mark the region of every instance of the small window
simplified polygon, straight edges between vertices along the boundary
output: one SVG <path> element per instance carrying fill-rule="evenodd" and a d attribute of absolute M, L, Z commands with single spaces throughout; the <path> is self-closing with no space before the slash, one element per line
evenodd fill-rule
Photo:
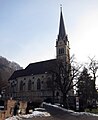
<path fill-rule="evenodd" d="M 43 84 L 43 80 L 41 83 Z"/>
<path fill-rule="evenodd" d="M 59 92 L 56 92 L 56 96 L 58 97 L 59 96 Z"/>
<path fill-rule="evenodd" d="M 59 43 L 62 44 L 62 42 Z"/>

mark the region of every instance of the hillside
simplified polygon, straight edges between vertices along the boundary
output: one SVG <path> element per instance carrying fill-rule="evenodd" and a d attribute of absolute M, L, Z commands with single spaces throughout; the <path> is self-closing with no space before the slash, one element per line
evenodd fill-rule
<path fill-rule="evenodd" d="M 2 89 L 2 87 L 6 86 L 8 82 L 8 80 L 12 73 L 16 70 L 22 69 L 22 67 L 20 67 L 20 65 L 14 62 L 12 62 L 1 56 L 0 57 L 0 89 Z"/>

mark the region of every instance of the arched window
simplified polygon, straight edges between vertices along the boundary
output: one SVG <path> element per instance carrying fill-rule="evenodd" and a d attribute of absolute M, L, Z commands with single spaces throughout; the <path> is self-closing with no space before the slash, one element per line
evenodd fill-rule
<path fill-rule="evenodd" d="M 59 54 L 61 54 L 61 49 L 59 49 Z"/>
<path fill-rule="evenodd" d="M 64 48 L 60 48 L 59 50 L 59 54 L 64 54 Z"/>
<path fill-rule="evenodd" d="M 20 91 L 23 91 L 23 81 L 21 81 L 20 84 Z"/>
<path fill-rule="evenodd" d="M 59 92 L 56 92 L 56 97 L 60 96 L 59 95 Z"/>
<path fill-rule="evenodd" d="M 32 84 L 30 79 L 28 82 L 28 90 L 31 90 Z"/>
<path fill-rule="evenodd" d="M 64 52 L 64 48 L 61 48 L 61 54 L 65 53 Z"/>
<path fill-rule="evenodd" d="M 32 83 L 32 90 L 34 90 L 34 80 Z"/>
<path fill-rule="evenodd" d="M 41 83 L 39 78 L 37 81 L 37 89 L 40 90 L 41 88 Z"/>
<path fill-rule="evenodd" d="M 47 86 L 47 88 L 52 88 L 53 83 L 50 77 L 49 76 L 46 82 Z"/>
<path fill-rule="evenodd" d="M 62 48 L 62 53 L 64 53 L 64 48 Z"/>

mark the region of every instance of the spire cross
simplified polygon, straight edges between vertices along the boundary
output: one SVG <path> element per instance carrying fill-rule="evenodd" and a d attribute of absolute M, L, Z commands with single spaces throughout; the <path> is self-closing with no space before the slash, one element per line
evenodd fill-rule
<path fill-rule="evenodd" d="M 62 12 L 62 4 L 60 4 L 60 9 Z"/>

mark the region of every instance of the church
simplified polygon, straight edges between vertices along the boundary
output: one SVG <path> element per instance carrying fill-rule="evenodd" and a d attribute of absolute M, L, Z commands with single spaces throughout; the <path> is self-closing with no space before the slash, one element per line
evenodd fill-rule
<path fill-rule="evenodd" d="M 55 100 L 55 101 L 59 99 L 57 98 L 60 98 L 61 94 L 57 89 L 53 90 L 51 87 L 51 81 L 53 80 L 53 76 L 52 75 L 49 71 L 49 68 L 53 65 L 54 65 L 57 60 L 62 60 L 64 64 L 66 64 L 70 63 L 70 52 L 69 43 L 65 28 L 63 16 L 62 9 L 61 7 L 60 15 L 59 30 L 58 35 L 56 41 L 56 57 L 55 59 L 51 59 L 46 61 L 42 61 L 34 63 L 30 63 L 25 69 L 15 71 L 9 79 L 9 88 L 7 96 L 9 98 L 13 97 L 11 98 L 18 100 L 30 100 L 40 102 L 38 101 L 42 102 L 47 99 L 52 99 L 54 96 Z"/>

